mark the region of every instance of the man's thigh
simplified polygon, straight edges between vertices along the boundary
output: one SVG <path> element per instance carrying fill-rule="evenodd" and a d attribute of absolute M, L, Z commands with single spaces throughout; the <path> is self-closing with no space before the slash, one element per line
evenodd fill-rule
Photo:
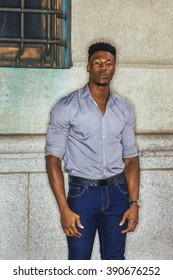
<path fill-rule="evenodd" d="M 124 259 L 125 248 L 126 234 L 122 234 L 121 231 L 129 225 L 127 220 L 123 226 L 119 225 L 124 213 L 129 207 L 129 201 L 128 188 L 126 184 L 121 185 L 108 188 L 108 192 L 107 196 L 109 197 L 109 202 L 106 208 L 102 211 L 102 215 L 100 217 L 100 221 L 98 229 L 99 233 L 101 258 L 103 259 L 120 260 Z"/>
<path fill-rule="evenodd" d="M 92 250 L 95 236 L 99 221 L 99 210 L 100 206 L 99 199 L 99 191 L 94 188 L 87 188 L 83 186 L 74 184 L 70 184 L 69 189 L 67 200 L 69 208 L 80 216 L 81 223 L 84 227 L 84 230 L 78 227 L 78 231 L 83 235 L 79 238 L 75 237 L 67 237 L 69 254 L 69 260 L 86 260 L 91 258 Z"/>

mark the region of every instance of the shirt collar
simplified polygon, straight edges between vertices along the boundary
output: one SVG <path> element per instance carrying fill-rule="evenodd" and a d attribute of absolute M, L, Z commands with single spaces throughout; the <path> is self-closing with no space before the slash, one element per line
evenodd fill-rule
<path fill-rule="evenodd" d="M 88 95 L 91 99 L 92 98 L 90 90 L 88 84 L 86 84 L 81 90 L 81 98 L 86 98 Z M 109 102 L 111 105 L 114 101 L 115 103 L 117 98 L 115 93 L 111 90 L 110 89 L 110 95 Z"/>
<path fill-rule="evenodd" d="M 88 96 L 92 97 L 91 96 L 91 94 L 88 84 L 87 84 L 80 90 L 82 90 L 81 95 L 82 98 L 86 98 Z"/>

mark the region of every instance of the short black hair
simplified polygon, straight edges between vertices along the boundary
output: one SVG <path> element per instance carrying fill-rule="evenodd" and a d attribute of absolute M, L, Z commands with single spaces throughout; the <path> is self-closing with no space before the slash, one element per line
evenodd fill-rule
<path fill-rule="evenodd" d="M 93 44 L 89 47 L 88 52 L 88 62 L 89 60 L 93 54 L 97 51 L 103 51 L 110 52 L 115 58 L 116 60 L 116 48 L 110 44 L 105 42 L 98 42 Z"/>

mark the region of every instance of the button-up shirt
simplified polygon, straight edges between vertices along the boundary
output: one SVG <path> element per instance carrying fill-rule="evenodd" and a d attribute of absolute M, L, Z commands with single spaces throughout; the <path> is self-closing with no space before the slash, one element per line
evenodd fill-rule
<path fill-rule="evenodd" d="M 65 165 L 65 169 L 70 175 L 93 179 L 101 179 L 108 178 L 120 173 L 124 170 L 124 166 L 123 158 L 130 158 L 138 155 L 134 131 L 134 115 L 131 106 L 126 100 L 110 91 L 110 95 L 106 106 L 106 110 L 104 116 L 101 112 L 97 104 L 91 94 L 87 84 L 85 87 L 76 91 L 61 99 L 54 107 L 51 111 L 50 122 L 48 128 L 46 148 L 46 155 L 53 155 L 64 160 Z"/>

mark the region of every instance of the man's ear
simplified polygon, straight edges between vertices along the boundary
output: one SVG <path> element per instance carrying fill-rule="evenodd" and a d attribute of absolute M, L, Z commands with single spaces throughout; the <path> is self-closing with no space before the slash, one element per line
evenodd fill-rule
<path fill-rule="evenodd" d="M 88 64 L 86 68 L 88 73 L 89 71 L 90 73 L 90 65 Z"/>
<path fill-rule="evenodd" d="M 116 67 L 116 63 L 114 66 L 114 73 L 115 75 Z"/>

